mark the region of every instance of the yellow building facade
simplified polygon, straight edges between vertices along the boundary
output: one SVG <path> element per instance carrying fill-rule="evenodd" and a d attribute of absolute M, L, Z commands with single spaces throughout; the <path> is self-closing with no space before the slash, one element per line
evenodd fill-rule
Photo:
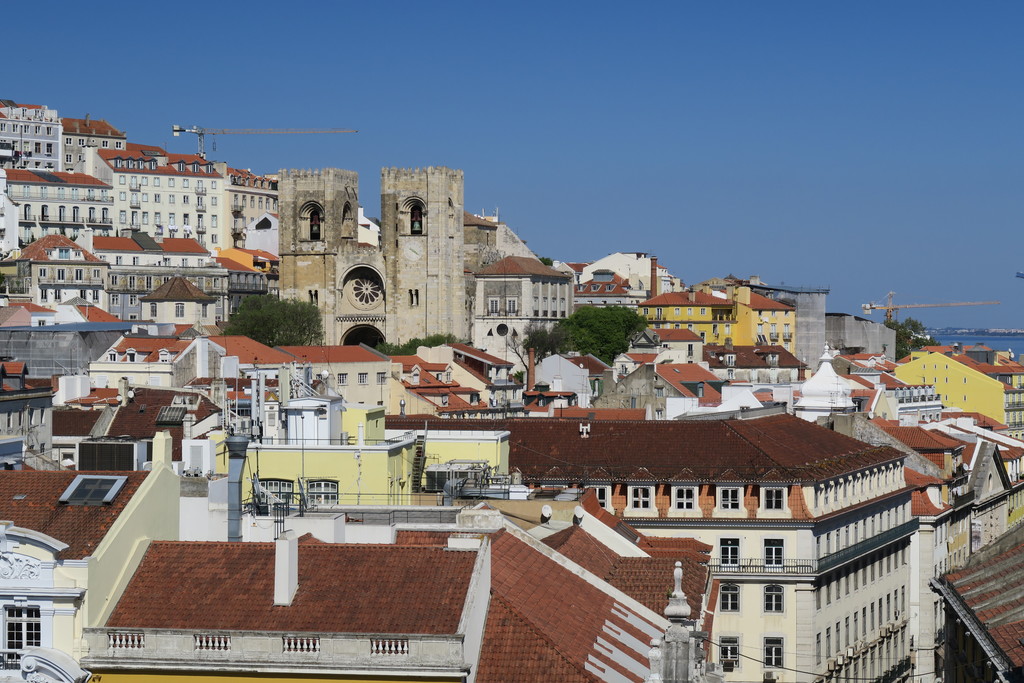
<path fill-rule="evenodd" d="M 1011 427 L 1008 436 L 1019 439 L 1024 437 L 1024 374 L 1018 364 L 1000 360 L 996 365 L 976 363 L 965 356 L 949 356 L 933 352 L 915 358 L 897 367 L 895 371 L 897 378 L 909 384 L 933 384 L 941 397 L 943 405 L 969 412 L 977 412 Z"/>
<path fill-rule="evenodd" d="M 729 287 L 716 291 L 708 287 L 694 290 L 662 294 L 639 304 L 639 311 L 655 329 L 688 329 L 700 335 L 706 344 L 726 344 L 727 340 L 736 345 L 779 345 L 791 352 L 795 349 L 796 317 L 793 307 L 752 292 L 749 287 Z"/>

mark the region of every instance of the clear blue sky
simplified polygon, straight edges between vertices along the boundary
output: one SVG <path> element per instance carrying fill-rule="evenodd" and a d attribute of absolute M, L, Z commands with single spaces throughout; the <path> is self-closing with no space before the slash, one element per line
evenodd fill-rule
<path fill-rule="evenodd" d="M 380 167 L 444 165 L 465 170 L 467 210 L 494 209 L 540 254 L 563 260 L 589 260 L 617 251 L 653 251 L 687 284 L 730 273 L 779 283 L 830 286 L 829 310 L 859 313 L 859 305 L 895 289 L 898 304 L 1001 299 L 1001 306 L 922 309 L 912 315 L 932 325 L 1024 327 L 1024 281 L 1013 276 L 1024 267 L 1020 228 L 1024 198 L 1024 40 L 1024 2 L 673 2 L 657 3 L 257 2 L 241 3 L 59 3 L 39 9 L 27 2 L 4 7 L 4 22 L 12 27 L 0 97 L 56 107 L 62 115 L 103 117 L 129 133 L 129 139 L 192 152 L 195 136 L 171 138 L 171 124 L 217 128 L 357 128 L 359 134 L 310 136 L 219 136 L 211 157 L 258 171 L 336 166 L 360 172 L 362 205 L 378 216 Z"/>

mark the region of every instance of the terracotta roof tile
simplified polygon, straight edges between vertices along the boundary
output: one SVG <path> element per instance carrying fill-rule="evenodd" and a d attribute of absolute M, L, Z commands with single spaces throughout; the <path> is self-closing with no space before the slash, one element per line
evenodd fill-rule
<path fill-rule="evenodd" d="M 389 362 L 389 358 L 382 356 L 371 350 L 360 346 L 344 345 L 336 345 L 334 346 L 282 346 L 276 348 L 306 362 L 315 363 Z"/>
<path fill-rule="evenodd" d="M 140 301 L 150 302 L 165 301 L 179 302 L 190 301 L 204 303 L 212 303 L 216 301 L 216 297 L 206 294 L 184 277 L 176 276 L 168 279 L 150 294 L 140 297 Z"/>
<path fill-rule="evenodd" d="M 106 625 L 115 628 L 147 628 L 241 630 L 281 631 L 392 634 L 456 634 L 477 553 L 455 552 L 440 548 L 379 545 L 298 543 L 298 588 L 290 606 L 274 606 L 274 543 L 217 543 L 153 542 Z M 174 577 L 188 576 L 189 590 L 183 591 Z"/>
<path fill-rule="evenodd" d="M 54 437 L 83 437 L 88 436 L 102 414 L 101 410 L 90 410 L 53 408 L 52 415 L 53 429 L 52 433 Z"/>
<path fill-rule="evenodd" d="M 8 182 L 15 183 L 58 185 L 75 185 L 109 188 L 112 186 L 88 174 L 54 171 L 38 171 L 18 169 L 8 169 L 6 173 Z"/>
<path fill-rule="evenodd" d="M 294 361 L 294 356 L 287 352 L 269 347 L 247 337 L 236 335 L 210 336 L 209 340 L 225 349 L 227 355 L 238 357 L 240 363 L 244 365 L 252 363 L 263 364 L 286 364 Z"/>
<path fill-rule="evenodd" d="M 17 526 L 41 532 L 69 545 L 59 556 L 65 559 L 79 559 L 91 555 L 148 474 L 144 472 L 118 472 L 113 474 L 127 477 L 124 486 L 109 505 L 69 505 L 60 503 L 59 498 L 79 473 L 71 471 L 45 471 L 24 470 L 20 471 L 4 471 L 0 477 L 0 519 L 10 520 Z"/>
<path fill-rule="evenodd" d="M 570 275 L 547 266 L 535 258 L 512 256 L 508 256 L 495 263 L 485 266 L 476 272 L 477 276 L 527 275 L 534 275 L 562 279 L 570 279 Z"/>
<path fill-rule="evenodd" d="M 61 262 L 72 263 L 85 261 L 86 262 L 103 263 L 100 259 L 63 235 L 51 234 L 40 238 L 23 248 L 17 260 L 42 261 L 56 260 L 49 257 L 47 250 L 67 248 L 72 250 L 72 255 L 76 250 L 82 253 L 81 259 L 61 260 Z"/>

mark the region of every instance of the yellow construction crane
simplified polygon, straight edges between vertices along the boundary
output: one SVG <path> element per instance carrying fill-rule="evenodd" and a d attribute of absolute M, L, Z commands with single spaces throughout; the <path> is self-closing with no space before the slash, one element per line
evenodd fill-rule
<path fill-rule="evenodd" d="M 983 305 L 996 305 L 1001 303 L 997 301 L 961 302 L 936 303 L 928 304 L 893 304 L 894 292 L 890 291 L 887 295 L 887 300 L 885 304 L 875 303 L 862 304 L 863 313 L 869 314 L 874 310 L 885 310 L 885 317 L 886 321 L 891 321 L 894 317 L 894 312 L 900 309 L 911 308 L 938 307 L 968 306 Z"/>
<path fill-rule="evenodd" d="M 172 132 L 174 136 L 178 136 L 182 133 L 189 133 L 196 134 L 198 139 L 198 155 L 205 160 L 205 135 L 238 134 L 311 134 L 354 133 L 359 131 L 348 129 L 208 129 L 196 126 L 189 128 L 173 125 Z M 212 149 L 216 149 L 215 142 Z"/>

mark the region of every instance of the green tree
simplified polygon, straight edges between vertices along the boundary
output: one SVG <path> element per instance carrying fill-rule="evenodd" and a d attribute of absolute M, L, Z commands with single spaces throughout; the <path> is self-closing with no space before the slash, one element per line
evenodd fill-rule
<path fill-rule="evenodd" d="M 560 323 L 568 335 L 570 347 L 582 354 L 592 354 L 609 364 L 613 363 L 615 357 L 628 349 L 630 340 L 634 334 L 646 328 L 647 320 L 632 309 L 621 307 L 587 307 L 581 308 Z"/>
<path fill-rule="evenodd" d="M 523 366 L 528 366 L 529 349 L 533 348 L 535 352 L 535 361 L 537 362 L 549 356 L 564 352 L 569 348 L 568 332 L 562 325 L 547 325 L 536 322 L 530 322 L 524 329 L 523 334 L 516 343 L 509 346 L 510 351 L 516 354 Z"/>
<path fill-rule="evenodd" d="M 295 299 L 280 299 L 267 295 L 258 295 L 245 298 L 237 310 L 231 317 L 225 329 L 226 335 L 242 335 L 269 346 L 300 346 L 321 344 L 323 339 L 323 327 L 321 313 L 314 304 Z"/>
<path fill-rule="evenodd" d="M 385 342 L 378 344 L 376 350 L 383 354 L 392 356 L 397 355 L 415 355 L 419 346 L 433 347 L 451 343 L 459 342 L 461 340 L 450 334 L 434 334 L 423 338 L 413 338 L 401 344 L 393 344 Z"/>
<path fill-rule="evenodd" d="M 541 262 L 541 263 L 547 266 L 553 266 L 554 260 L 549 257 L 538 257 Z"/>
<path fill-rule="evenodd" d="M 926 329 L 923 323 L 913 318 L 908 318 L 904 321 L 886 320 L 885 325 L 896 332 L 896 343 L 895 358 L 899 359 L 904 357 L 912 351 L 917 350 L 925 346 L 933 346 L 938 345 L 937 341 L 926 334 Z"/>

